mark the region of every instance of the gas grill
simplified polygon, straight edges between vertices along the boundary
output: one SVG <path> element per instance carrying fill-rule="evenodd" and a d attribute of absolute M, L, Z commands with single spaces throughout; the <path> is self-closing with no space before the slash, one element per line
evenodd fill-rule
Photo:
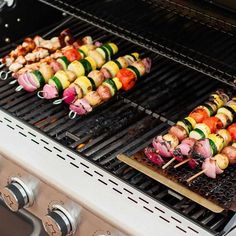
<path fill-rule="evenodd" d="M 40 0 L 68 15 L 57 24 L 40 30 L 41 34 L 49 38 L 60 33 L 64 28 L 70 28 L 76 37 L 90 35 L 96 40 L 103 42 L 112 41 L 119 45 L 119 56 L 135 51 L 141 52 L 142 57 L 147 56 L 151 57 L 153 62 L 151 73 L 137 83 L 134 89 L 128 92 L 121 92 L 110 100 L 94 109 L 92 113 L 72 120 L 68 116 L 68 106 L 63 104 L 54 106 L 51 101 L 40 100 L 35 93 L 15 92 L 16 85 L 8 83 L 14 79 L 0 80 L 0 138 L 1 188 L 14 182 L 25 184 L 29 195 L 34 198 L 34 203 L 25 208 L 42 220 L 46 229 L 50 235 L 68 235 L 67 230 L 77 235 L 133 235 L 137 236 L 172 235 L 235 235 L 236 215 L 231 209 L 218 213 L 212 211 L 145 175 L 117 159 L 117 155 L 121 153 L 131 156 L 146 147 L 156 135 L 166 132 L 170 126 L 190 112 L 195 107 L 205 101 L 211 92 L 221 88 L 234 93 L 236 69 L 235 47 L 236 23 L 233 19 L 234 13 L 209 4 L 204 1 L 200 3 L 193 1 L 166 1 L 148 0 L 80 1 Z M 64 222 L 53 217 L 53 212 L 58 210 L 64 214 Z M 8 53 L 12 47 L 0 48 L 0 57 Z M 16 194 L 14 199 L 10 198 L 8 205 L 18 204 Z"/>

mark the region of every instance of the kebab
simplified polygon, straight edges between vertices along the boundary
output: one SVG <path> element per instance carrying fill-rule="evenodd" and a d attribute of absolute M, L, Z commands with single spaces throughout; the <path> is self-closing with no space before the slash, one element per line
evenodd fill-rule
<path fill-rule="evenodd" d="M 120 69 L 115 78 L 107 79 L 98 87 L 96 91 L 92 91 L 83 93 L 83 97 L 74 101 L 70 106 L 70 110 L 69 117 L 73 119 L 77 115 L 84 115 L 92 111 L 94 107 L 95 107 L 107 101 L 113 97 L 120 89 L 124 89 L 126 91 L 130 90 L 134 86 L 136 81 L 146 73 L 150 71 L 151 64 L 151 60 L 149 58 L 145 58 L 145 59 L 133 62 L 129 67 Z"/>
<path fill-rule="evenodd" d="M 56 51 L 66 45 L 72 45 L 76 46 L 80 44 L 80 41 L 74 39 L 69 29 L 66 29 L 60 33 L 59 37 L 54 37 L 50 40 L 46 40 L 39 36 L 35 36 L 32 43 L 31 44 L 35 43 L 33 48 L 32 44 L 29 51 L 29 47 L 24 50 L 21 49 L 19 53 L 14 53 L 3 58 L 2 61 L 5 62 L 9 70 L 8 72 L 4 71 L 3 70 L 0 74 L 1 79 L 6 79 L 8 75 L 12 72 L 17 72 L 27 64 L 29 64 L 40 61 L 42 59 L 48 57 L 51 53 Z M 87 44 L 90 40 L 90 37 L 85 37 L 84 40 Z"/>
<path fill-rule="evenodd" d="M 54 78 L 54 80 L 58 80 L 52 76 L 60 70 L 67 70 L 68 67 L 67 75 L 63 77 L 66 78 L 67 76 L 71 79 L 78 75 L 78 65 L 80 65 L 80 73 L 88 73 L 88 71 L 96 68 L 97 64 L 97 57 L 85 56 L 97 46 L 88 44 L 82 46 L 78 49 L 72 48 L 65 50 L 64 55 L 56 60 L 54 59 L 49 60 L 50 63 L 43 64 L 45 63 L 40 64 L 40 68 L 31 72 L 27 72 L 19 76 L 18 81 L 20 85 L 17 89 L 18 90 L 23 88 L 28 91 L 32 92 L 43 86 L 50 80 L 48 79 Z M 63 76 L 63 73 L 60 73 L 59 76 Z M 73 65 L 77 63 L 77 68 Z M 39 97 L 43 98 L 39 92 Z M 115 45 L 114 47 L 118 48 Z"/>
<path fill-rule="evenodd" d="M 106 79 L 113 78 L 118 73 L 120 69 L 128 67 L 130 65 L 139 59 L 139 54 L 137 53 L 131 53 L 133 54 L 126 55 L 122 57 L 120 57 L 113 61 L 110 61 L 103 65 L 100 71 L 95 70 L 95 71 L 90 72 L 87 77 L 83 76 L 78 78 L 72 83 L 70 85 L 63 93 L 63 98 L 58 100 L 54 102 L 54 104 L 58 104 L 62 102 L 63 101 L 69 104 L 78 99 L 81 98 L 89 92 L 89 91 L 94 90 Z M 98 78 L 93 79 L 94 76 Z"/>
<path fill-rule="evenodd" d="M 196 178 L 204 173 L 206 175 L 211 178 L 216 178 L 217 174 L 222 174 L 225 168 L 226 169 L 227 168 L 229 164 L 235 164 L 236 162 L 236 149 L 235 145 L 236 137 L 236 123 L 235 123 L 231 125 L 226 129 L 222 129 L 217 132 L 223 142 L 221 141 L 220 145 L 215 147 L 216 148 L 215 152 L 212 152 L 212 156 L 206 158 L 202 163 L 202 171 L 198 172 L 198 173 L 188 179 L 187 182 L 189 182 Z M 232 141 L 233 141 L 232 145 L 228 146 L 228 144 Z"/>
<path fill-rule="evenodd" d="M 16 91 L 23 89 L 29 92 L 32 92 L 43 86 L 46 82 L 47 83 L 50 78 L 52 78 L 55 73 L 60 70 L 67 67 L 68 64 L 70 64 L 70 59 L 80 59 L 84 57 L 86 51 L 94 48 L 96 46 L 92 45 L 82 45 L 78 50 L 71 46 L 65 48 L 65 50 L 62 50 L 63 56 L 60 57 L 56 59 L 50 57 L 42 61 L 34 66 L 32 63 L 30 70 L 29 68 L 27 68 L 19 74 L 17 80 L 19 84 L 19 85 L 16 89 Z"/>
<path fill-rule="evenodd" d="M 88 51 L 88 54 L 95 62 L 97 65 L 88 69 L 79 68 L 83 65 L 83 61 L 76 61 L 76 63 L 71 69 L 68 65 L 68 70 L 62 71 L 61 70 L 56 73 L 54 77 L 50 79 L 41 92 L 37 93 L 41 96 L 46 99 L 52 99 L 58 97 L 65 89 L 63 98 L 55 101 L 54 104 L 60 104 L 64 99 L 67 103 L 74 100 L 76 97 L 76 91 L 78 94 L 82 94 L 81 86 L 85 91 L 86 85 L 89 90 L 95 90 L 103 81 L 107 73 L 103 72 L 106 67 L 113 69 L 115 69 L 110 66 L 116 64 L 117 66 L 118 62 L 120 66 L 123 61 L 126 63 L 121 66 L 126 66 L 127 61 L 122 57 L 120 61 L 118 60 L 107 62 L 104 66 L 104 63 L 116 53 L 118 49 L 116 45 L 111 43 L 102 45 L 103 50 L 106 50 L 106 48 L 111 48 L 112 50 L 107 50 L 108 53 L 107 56 L 99 52 L 101 48 L 99 46 L 97 49 Z M 135 58 L 139 56 L 136 52 L 131 56 Z M 70 76 L 72 77 L 66 76 L 68 72 L 74 76 Z M 100 68 L 102 67 L 101 71 L 95 70 L 96 68 Z M 78 89 L 76 90 L 78 84 L 80 84 Z"/>
<path fill-rule="evenodd" d="M 161 157 L 168 158 L 174 157 L 162 167 L 164 169 L 170 165 L 174 160 L 182 161 L 186 154 L 192 149 L 195 139 L 187 139 L 190 132 L 194 129 L 198 122 L 200 122 L 214 114 L 218 108 L 224 104 L 229 98 L 222 90 L 219 90 L 214 93 L 210 95 L 208 101 L 194 109 L 189 115 L 182 120 L 177 122 L 176 125 L 172 126 L 166 135 L 162 136 L 158 136 L 154 138 L 152 144 L 155 149 L 150 149 L 144 150 L 147 157 L 150 157 L 149 152 L 156 152 L 161 156 L 157 156 L 159 161 Z M 151 153 L 152 157 L 155 154 Z"/>
<path fill-rule="evenodd" d="M 228 101 L 225 106 L 221 106 L 217 111 L 217 114 L 214 116 L 205 118 L 202 123 L 200 123 L 196 124 L 195 128 L 190 132 L 189 137 L 196 140 L 196 144 L 193 149 L 197 151 L 196 147 L 201 147 L 199 148 L 203 150 L 202 145 L 207 146 L 208 139 L 204 139 L 210 136 L 209 142 L 214 142 L 214 140 L 218 140 L 219 139 L 213 135 L 217 132 L 217 131 L 226 127 L 233 121 L 233 114 L 235 114 L 235 112 L 233 108 L 235 102 L 233 98 L 232 100 Z M 195 160 L 191 158 L 187 158 L 178 164 L 173 167 L 176 168 L 188 162 L 189 162 L 189 165 L 194 167 L 196 163 L 195 164 Z"/>

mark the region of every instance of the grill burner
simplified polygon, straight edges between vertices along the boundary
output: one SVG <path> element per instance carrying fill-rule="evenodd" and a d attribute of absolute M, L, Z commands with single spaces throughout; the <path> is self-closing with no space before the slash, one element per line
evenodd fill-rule
<path fill-rule="evenodd" d="M 230 220 L 233 215 L 230 211 L 223 214 L 216 214 L 183 197 L 177 198 L 171 194 L 166 187 L 124 164 L 116 159 L 117 154 L 123 152 L 127 155 L 131 155 L 148 145 L 154 136 L 164 132 L 179 118 L 194 108 L 198 104 L 205 100 L 211 92 L 222 86 L 220 82 L 211 79 L 176 63 L 168 60 L 133 44 L 81 21 L 72 20 L 62 27 L 70 27 L 76 36 L 82 36 L 91 35 L 94 39 L 102 41 L 115 41 L 120 47 L 120 55 L 137 50 L 152 58 L 154 66 L 150 75 L 139 82 L 134 90 L 127 93 L 121 93 L 110 101 L 98 107 L 91 113 L 84 117 L 80 117 L 74 120 L 68 119 L 68 107 L 63 105 L 55 106 L 50 101 L 39 100 L 36 95 L 22 91 L 16 94 L 14 85 L 9 85 L 9 81 L 0 81 L 0 103 L 1 109 L 47 135 L 53 139 L 70 148 L 95 164 L 115 175 L 136 188 L 142 191 L 201 225 L 206 229 L 214 233 L 222 231 L 226 222 Z M 3 56 L 8 51 L 0 51 Z M 59 33 L 61 28 L 53 33 Z"/>

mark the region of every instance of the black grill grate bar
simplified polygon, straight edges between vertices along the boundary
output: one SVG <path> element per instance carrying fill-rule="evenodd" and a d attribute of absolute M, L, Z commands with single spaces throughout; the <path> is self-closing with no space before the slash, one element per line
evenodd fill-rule
<path fill-rule="evenodd" d="M 111 159 L 116 158 L 117 155 L 125 152 L 134 146 L 142 140 L 153 138 L 155 134 L 156 134 L 166 125 L 163 123 L 159 124 L 161 125 L 156 124 L 156 125 L 154 128 L 149 130 L 149 131 L 139 135 L 140 139 L 134 139 L 132 142 L 132 139 L 127 136 L 124 136 L 121 141 L 117 143 L 117 142 L 113 145 L 114 144 L 109 144 L 107 148 L 103 147 L 101 150 L 97 150 L 97 152 L 92 154 L 89 155 L 94 157 L 92 157 L 93 160 L 97 160 L 102 158 L 110 152 L 112 152 L 112 153 L 109 158 L 104 160 L 107 162 L 111 160 Z M 102 162 L 102 164 L 105 164 L 105 162 Z"/>
<path fill-rule="evenodd" d="M 215 218 L 216 215 L 213 213 L 211 213 L 208 217 L 204 218 L 201 222 L 203 225 L 207 225 L 211 220 Z"/>
<path fill-rule="evenodd" d="M 159 126 L 158 130 L 154 129 L 153 129 L 144 135 L 143 134 L 142 139 L 137 139 L 135 143 L 133 143 L 133 146 L 127 150 L 126 149 L 125 153 L 130 156 L 136 153 L 144 148 L 150 144 L 153 138 L 157 135 L 165 132 L 169 126 L 167 124 L 163 123 L 162 122 L 163 126 Z"/>
<path fill-rule="evenodd" d="M 2 100 L 0 101 L 0 105 L 2 105 L 2 106 L 8 103 L 10 99 L 14 99 L 16 94 L 15 93 L 15 88 L 10 86 L 10 88 L 2 93 L 1 92 L 1 96 Z M 19 92 L 18 95 L 20 94 Z"/>
<path fill-rule="evenodd" d="M 191 215 L 191 218 L 196 220 L 200 218 L 205 212 L 205 209 L 201 208 L 199 209 L 195 212 L 195 213 Z"/>
<path fill-rule="evenodd" d="M 71 122 L 74 120 L 69 120 L 67 115 L 65 116 L 64 116 L 60 118 L 55 122 L 54 122 L 43 128 L 42 129 L 43 132 L 51 134 L 49 133 L 52 132 L 59 127 L 62 128 L 62 125 L 64 125 L 68 123 L 69 121 Z M 63 111 L 64 113 L 64 108 Z M 54 135 L 49 135 L 52 136 Z"/>
<path fill-rule="evenodd" d="M 117 107 L 119 109 L 113 109 L 115 110 L 113 114 L 114 114 L 115 117 L 117 114 L 118 118 L 120 113 L 121 113 L 130 107 L 131 106 L 127 104 L 123 106 L 123 103 L 122 105 Z M 83 129 L 86 125 L 90 131 L 88 135 L 87 136 L 87 140 L 89 140 L 91 136 L 91 131 L 93 127 L 94 129 L 94 125 L 98 125 L 96 123 L 92 124 L 91 122 L 87 121 L 85 122 L 89 123 L 87 125 L 81 124 L 80 123 L 80 128 L 81 128 Z M 74 148 L 80 144 L 81 144 L 81 140 L 77 141 L 76 142 L 71 144 L 70 146 L 73 148 Z M 80 129 L 78 129 L 78 126 L 77 129 L 74 133 L 79 139 L 80 133 Z M 89 143 L 90 148 L 93 144 L 94 145 L 93 141 Z M 101 137 L 101 135 L 99 135 L 99 140 Z M 86 145 L 86 150 L 88 147 L 88 145 Z M 105 131 L 104 134 L 106 133 Z"/>
<path fill-rule="evenodd" d="M 23 96 L 20 98 L 22 99 L 21 103 L 18 103 L 18 101 L 16 106 L 13 105 L 15 104 L 9 103 L 9 105 L 8 105 L 12 112 L 16 113 L 17 115 L 21 114 L 18 112 L 21 112 L 23 108 L 24 108 L 30 104 L 32 104 L 36 102 L 37 100 L 38 102 L 37 96 L 36 98 L 35 94 L 30 94 L 32 95 L 28 97 L 28 95 L 23 92 L 22 91 Z M 14 100 L 13 103 L 15 102 Z"/>
<path fill-rule="evenodd" d="M 227 218 L 225 217 L 219 217 L 221 218 L 217 221 L 212 223 L 211 227 L 210 225 L 211 230 L 216 231 L 220 228 L 225 226 L 225 224 L 227 220 Z"/>
<path fill-rule="evenodd" d="M 31 124 L 37 124 L 37 127 L 38 126 L 43 125 L 46 121 L 50 123 L 51 122 L 54 120 L 58 119 L 56 114 L 58 113 L 56 112 L 61 112 L 62 109 L 58 106 L 53 106 L 52 108 L 50 103 L 49 109 L 46 108 L 45 110 L 40 108 L 40 111 L 43 112 L 35 115 L 37 116 L 34 116 L 28 119 L 28 122 Z M 64 114 L 67 115 L 67 112 L 64 111 Z M 36 123 L 40 123 L 38 124 Z"/>
<path fill-rule="evenodd" d="M 84 154 L 88 155 L 92 155 L 96 152 L 103 149 L 104 147 L 109 145 L 109 144 L 113 143 L 117 140 L 122 139 L 124 140 L 123 143 L 125 143 L 125 138 L 124 135 L 128 135 L 127 134 L 129 131 L 130 130 L 136 127 L 137 127 L 138 124 L 143 122 L 143 119 L 144 121 L 146 117 L 145 116 L 144 118 L 142 113 L 141 120 L 138 120 L 139 117 L 135 117 L 136 119 L 136 121 L 134 125 L 129 126 L 122 131 L 114 135 L 112 134 L 103 134 L 103 135 L 98 137 L 91 142 L 87 145 L 81 150 Z M 100 140 L 102 136 L 104 140 Z M 99 145 L 98 143 L 99 141 Z M 97 158 L 97 155 L 96 156 Z"/>
<path fill-rule="evenodd" d="M 14 100 L 7 106 L 4 107 L 7 109 L 9 109 L 10 112 L 14 112 L 20 108 L 21 107 L 25 107 L 21 105 L 23 104 L 22 103 L 27 99 L 28 100 L 36 96 L 34 95 L 36 94 L 29 93 L 28 94 L 24 95 L 26 94 L 21 94 L 23 95 Z"/>
<path fill-rule="evenodd" d="M 79 121 L 77 126 L 73 126 L 75 125 L 73 124 L 70 126 L 63 127 L 63 129 L 60 129 L 60 127 L 56 127 L 58 128 L 52 132 L 50 132 L 51 135 L 55 135 L 53 134 L 57 133 L 57 139 L 62 139 L 66 136 L 66 132 L 70 132 L 73 133 L 81 127 L 85 127 L 86 123 L 93 123 L 95 119 L 96 120 L 99 115 L 102 115 L 111 110 L 114 111 L 121 106 L 123 102 L 122 101 L 118 101 L 115 99 L 113 99 L 108 102 L 95 109 L 97 111 L 94 111 L 94 117 L 91 112 L 86 118 L 84 117 L 79 117 L 80 121 Z M 102 112 L 99 112 L 100 111 Z"/>
<path fill-rule="evenodd" d="M 46 120 L 42 121 L 36 125 L 39 129 L 44 130 L 45 133 L 45 128 L 46 130 L 48 126 L 52 125 L 56 124 L 54 125 L 59 125 L 58 122 L 58 120 L 66 117 L 68 120 L 68 115 L 69 114 L 65 113 L 64 109 L 60 109 L 59 111 L 54 113 L 50 118 L 50 122 L 49 122 Z M 34 124 L 38 121 L 37 117 L 29 122 L 32 124 Z"/>
<path fill-rule="evenodd" d="M 34 116 L 35 115 L 37 115 L 37 113 L 42 112 L 44 112 L 39 109 L 41 105 L 43 105 L 45 101 L 41 99 L 39 100 L 35 95 L 35 100 L 33 108 L 32 106 L 28 106 L 18 111 L 17 110 L 17 115 L 23 117 L 24 120 L 26 120 Z M 42 109 L 45 110 L 46 110 L 44 106 Z M 26 104 L 29 105 L 27 101 L 26 100 Z"/>
<path fill-rule="evenodd" d="M 65 118 L 61 119 L 66 122 L 65 123 L 60 125 L 56 125 L 54 129 L 49 131 L 48 134 L 48 135 L 52 137 L 56 136 L 57 141 L 58 140 L 62 139 L 60 137 L 60 133 L 63 132 L 67 133 L 66 132 L 68 128 L 72 127 L 79 122 L 80 122 L 81 118 L 75 119 L 70 120 L 72 119 L 63 119 Z M 59 123 L 60 121 L 54 123 L 57 123 L 55 124 Z"/>

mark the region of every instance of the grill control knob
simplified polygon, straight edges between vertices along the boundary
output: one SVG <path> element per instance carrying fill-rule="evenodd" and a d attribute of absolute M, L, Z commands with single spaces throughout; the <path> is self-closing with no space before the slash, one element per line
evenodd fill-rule
<path fill-rule="evenodd" d="M 57 206 L 52 209 L 42 220 L 43 225 L 45 230 L 49 235 L 50 236 L 67 236 L 75 233 L 77 227 L 79 215 L 78 211 L 76 215 L 77 216 L 72 216 L 72 214 L 70 214 L 68 210 L 67 210 L 61 206 Z"/>
<path fill-rule="evenodd" d="M 31 205 L 33 202 L 33 193 L 28 188 L 21 180 L 17 180 L 17 181 L 12 180 L 7 186 L 3 188 L 2 193 L 2 197 L 5 203 L 8 207 L 8 208 L 14 212 L 16 212 L 20 209 L 27 206 Z"/>

